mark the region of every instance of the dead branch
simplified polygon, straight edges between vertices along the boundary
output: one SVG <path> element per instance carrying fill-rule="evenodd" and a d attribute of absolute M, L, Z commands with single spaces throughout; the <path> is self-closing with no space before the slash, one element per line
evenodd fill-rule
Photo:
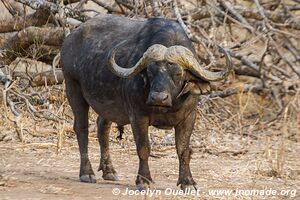
<path fill-rule="evenodd" d="M 237 59 L 240 60 L 241 64 L 243 64 L 244 65 L 243 68 L 238 69 L 240 68 L 235 67 L 235 71 L 240 75 L 248 75 L 256 77 L 259 77 L 259 67 L 245 56 L 241 55 L 240 54 L 229 49 L 227 49 L 228 52 L 232 57 Z M 192 41 L 193 41 L 200 44 L 204 44 L 208 46 L 212 45 L 210 43 L 210 42 L 203 38 L 198 37 L 193 35 L 192 37 Z M 247 66 L 251 69 L 245 69 L 245 66 Z M 239 65 L 241 66 L 243 65 Z"/>
<path fill-rule="evenodd" d="M 191 38 L 192 38 L 192 35 L 190 31 L 185 24 L 182 19 L 182 17 L 179 11 L 177 4 L 177 0 L 173 0 L 173 10 L 175 15 L 177 19 L 177 20 L 185 32 L 188 37 Z"/>
<path fill-rule="evenodd" d="M 234 67 L 234 71 L 236 75 L 250 76 L 253 77 L 260 78 L 260 74 L 259 71 L 255 70 L 254 69 L 242 64 L 235 64 Z"/>
<path fill-rule="evenodd" d="M 24 58 L 18 58 L 12 62 L 9 66 L 8 68 L 9 68 L 11 72 L 6 73 L 10 73 L 12 78 L 15 79 L 18 77 L 24 79 L 28 80 L 30 85 L 35 87 L 36 86 L 52 85 L 57 84 L 61 84 L 64 80 L 64 78 L 61 69 L 52 69 L 52 66 L 42 62 L 30 59 Z M 7 81 L 7 77 L 2 71 L 2 75 L 0 72 L 0 78 L 2 82 L 6 82 Z"/>
<path fill-rule="evenodd" d="M 65 15 L 68 17 L 74 18 L 80 21 L 85 21 L 90 18 L 78 10 L 74 10 L 70 8 L 65 6 L 61 7 L 57 4 L 44 0 L 37 0 L 39 1 L 33 0 L 15 0 L 25 5 L 30 7 L 35 10 L 48 10 L 52 13 L 54 14 L 58 13 L 63 10 Z"/>
<path fill-rule="evenodd" d="M 63 0 L 63 4 L 65 5 L 79 2 L 81 0 Z"/>
<path fill-rule="evenodd" d="M 15 0 L 18 2 L 30 7 L 35 10 L 39 10 L 40 9 L 45 10 L 49 10 L 53 13 L 57 13 L 59 9 L 59 8 L 58 4 L 52 3 L 45 0 Z"/>
<path fill-rule="evenodd" d="M 32 81 L 31 84 L 33 86 L 39 86 L 50 85 L 61 84 L 64 80 L 63 74 L 61 69 L 56 69 L 54 75 L 53 70 L 46 71 L 38 74 L 34 76 Z"/>
<path fill-rule="evenodd" d="M 212 14 L 208 11 L 208 7 L 206 6 L 204 6 L 200 8 L 193 11 L 191 15 L 191 18 L 195 21 L 200 20 L 205 18 L 209 18 L 211 15 Z"/>
<path fill-rule="evenodd" d="M 92 0 L 93 2 L 107 10 L 109 13 L 122 13 L 122 10 L 119 9 L 111 6 L 106 3 L 103 2 L 99 0 Z"/>
<path fill-rule="evenodd" d="M 153 0 L 148 0 L 149 3 L 152 9 L 153 16 L 157 17 L 158 15 L 159 17 L 158 7 L 155 1 Z M 176 0 L 172 1 L 174 2 L 173 4 L 175 4 L 175 3 L 178 4 L 175 2 Z M 177 5 L 176 6 L 177 8 Z"/>
<path fill-rule="evenodd" d="M 242 23 L 246 25 L 251 32 L 252 33 L 254 33 L 254 29 L 252 27 L 248 22 L 240 13 L 236 11 L 229 1 L 219 0 L 219 1 L 221 5 L 222 6 L 223 6 L 225 10 L 227 10 L 234 16 Z"/>
<path fill-rule="evenodd" d="M 13 0 L 1 0 L 3 4 L 12 16 L 24 16 L 24 10 L 21 5 Z"/>
<path fill-rule="evenodd" d="M 11 72 L 10 73 L 13 78 L 19 76 L 22 74 L 26 75 L 31 78 L 32 77 L 37 74 L 47 71 L 51 70 L 52 69 L 51 65 L 49 65 L 45 63 L 31 59 L 25 58 L 21 58 L 17 57 L 13 62 L 12 61 L 8 68 Z"/>
<path fill-rule="evenodd" d="M 60 49 L 60 47 L 58 46 L 42 45 L 38 44 L 33 44 L 28 48 L 28 52 L 32 55 L 30 57 L 39 61 L 42 61 L 48 63 L 52 63 L 54 57 L 59 53 Z"/>
<path fill-rule="evenodd" d="M 272 37 L 269 37 L 271 42 L 275 48 L 277 53 L 282 60 L 286 63 L 287 63 L 287 64 L 292 70 L 294 72 L 298 75 L 299 78 L 300 76 L 300 70 L 288 59 L 284 56 L 279 47 L 276 43 Z"/>
<path fill-rule="evenodd" d="M 231 96 L 236 94 L 240 92 L 244 93 L 251 92 L 255 93 L 259 93 L 263 91 L 263 85 L 261 84 L 257 84 L 259 85 L 245 85 L 242 89 L 234 88 L 228 89 L 224 91 L 213 91 L 209 96 L 209 98 L 214 98 L 218 97 L 223 98 Z"/>
<path fill-rule="evenodd" d="M 25 50 L 31 45 L 35 43 L 37 43 L 47 45 L 60 46 L 62 43 L 65 36 L 65 34 L 63 28 L 51 27 L 40 28 L 38 27 L 27 27 L 27 28 L 15 34 L 15 36 L 6 41 L 2 47 L 0 47 L 0 50 L 4 51 L 5 53 L 4 59 L 2 61 L 2 65 L 6 64 L 10 62 L 16 58 L 19 53 L 19 52 L 23 52 Z"/>
<path fill-rule="evenodd" d="M 73 18 L 67 17 L 66 22 L 68 24 L 69 24 L 75 28 L 81 24 L 82 22 L 78 20 Z"/>
<path fill-rule="evenodd" d="M 115 0 L 115 2 L 119 5 L 121 5 L 125 7 L 130 10 L 133 10 L 134 8 L 134 6 L 127 1 L 123 0 Z"/>
<path fill-rule="evenodd" d="M 265 10 L 264 15 L 265 13 L 265 17 L 275 23 L 280 23 L 284 24 L 284 26 L 288 28 L 292 28 L 298 30 L 300 30 L 299 19 L 290 20 L 291 16 L 286 14 L 285 12 L 279 11 L 271 11 Z M 258 12 L 260 11 L 244 7 L 240 6 L 232 6 L 231 9 L 235 10 L 238 14 L 244 18 L 251 19 L 253 19 L 259 21 L 263 20 L 265 18 Z M 207 6 L 206 6 L 199 8 L 191 14 L 192 19 L 196 21 L 199 20 L 206 18 L 209 18 L 211 15 Z M 224 13 L 220 12 L 221 10 L 222 12 L 222 8 L 216 7 L 216 11 L 211 14 L 213 14 L 218 17 L 222 17 Z"/>
<path fill-rule="evenodd" d="M 15 16 L 14 18 L 7 20 L 0 20 L 0 33 L 3 33 L 17 31 L 21 30 L 24 28 L 31 26 L 40 26 L 44 25 L 48 22 L 50 17 L 50 13 L 46 10 L 37 10 L 36 12 L 25 17 Z"/>
<path fill-rule="evenodd" d="M 4 74 L 1 68 L 0 70 L 0 82 L 4 85 L 8 85 L 10 83 L 11 79 L 9 76 Z"/>
<path fill-rule="evenodd" d="M 283 47 L 285 48 L 292 53 L 293 56 L 295 57 L 296 61 L 300 61 L 300 55 L 297 49 L 289 42 L 288 43 L 284 43 Z"/>

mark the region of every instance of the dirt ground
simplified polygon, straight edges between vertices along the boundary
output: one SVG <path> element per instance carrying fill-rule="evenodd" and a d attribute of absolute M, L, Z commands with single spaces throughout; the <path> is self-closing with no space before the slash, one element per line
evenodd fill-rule
<path fill-rule="evenodd" d="M 117 187 L 122 194 L 126 189 L 135 190 L 135 180 L 138 164 L 138 158 L 130 135 L 126 135 L 125 142 L 115 140 L 115 134 L 111 138 L 111 151 L 114 165 L 119 174 L 120 182 L 103 181 L 101 172 L 96 172 L 99 162 L 99 149 L 97 139 L 91 134 L 89 146 L 90 158 L 97 177 L 97 184 L 80 183 L 78 179 L 79 157 L 76 140 L 74 134 L 69 134 L 66 139 L 60 152 L 58 153 L 53 139 L 35 138 L 35 142 L 24 144 L 13 140 L 0 142 L 0 199 L 142 199 L 224 199 L 300 199 L 300 163 L 299 159 L 300 145 L 294 141 L 289 141 L 286 149 L 287 153 L 285 158 L 284 171 L 281 175 L 275 173 L 270 160 L 266 158 L 266 143 L 262 140 L 248 139 L 249 146 L 241 150 L 238 146 L 240 142 L 239 136 L 229 134 L 224 136 L 226 143 L 233 146 L 224 150 L 209 147 L 205 148 L 198 144 L 195 135 L 192 140 L 194 152 L 191 164 L 191 168 L 194 178 L 198 184 L 199 194 L 195 195 L 168 195 L 163 192 L 158 195 L 149 196 L 135 195 L 113 195 Z M 169 188 L 179 190 L 176 186 L 178 170 L 178 161 L 174 145 L 172 140 L 162 145 L 152 144 L 152 154 L 150 158 L 150 169 L 155 183 L 151 188 L 164 191 Z M 236 194 L 238 190 L 276 190 L 276 195 L 252 195 L 248 192 Z M 232 194 L 228 195 L 212 194 L 214 189 L 227 190 L 234 190 Z M 166 137 L 170 137 L 170 133 L 165 133 Z M 156 139 L 154 135 L 152 141 Z"/>

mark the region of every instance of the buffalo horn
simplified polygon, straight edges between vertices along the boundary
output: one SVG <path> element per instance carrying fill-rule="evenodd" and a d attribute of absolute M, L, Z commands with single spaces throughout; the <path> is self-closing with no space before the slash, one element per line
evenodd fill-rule
<path fill-rule="evenodd" d="M 180 65 L 189 71 L 194 75 L 197 77 L 207 81 L 216 81 L 224 79 L 229 73 L 231 71 L 232 67 L 232 63 L 231 58 L 226 50 L 222 48 L 219 46 L 221 52 L 225 54 L 226 60 L 226 64 L 227 66 L 225 70 L 218 72 L 212 72 L 207 70 L 203 67 L 199 63 L 194 55 L 190 50 L 185 47 L 181 46 L 170 46 L 166 52 L 165 59 L 170 62 L 176 63 Z"/>
<path fill-rule="evenodd" d="M 133 67 L 129 68 L 124 68 L 119 66 L 115 61 L 115 55 L 117 48 L 121 45 L 127 41 L 123 41 L 114 47 L 109 54 L 109 58 L 110 68 L 114 74 L 115 74 L 120 77 L 125 78 L 129 78 L 134 76 L 144 69 L 147 66 L 147 62 L 148 63 L 155 61 L 160 61 L 164 60 L 164 56 L 167 49 L 165 46 L 159 44 L 155 44 L 148 48 L 141 58 L 140 59 Z"/>
<path fill-rule="evenodd" d="M 199 63 L 194 55 L 190 50 L 183 46 L 178 45 L 172 46 L 168 48 L 164 46 L 159 44 L 155 44 L 149 47 L 137 63 L 133 67 L 129 68 L 123 68 L 116 64 L 115 59 L 115 54 L 118 47 L 126 42 L 125 40 L 114 47 L 109 54 L 109 60 L 112 72 L 118 76 L 124 78 L 128 78 L 132 77 L 137 74 L 141 71 L 146 67 L 148 63 L 155 61 L 159 61 L 166 60 L 166 61 L 178 64 L 190 72 L 197 77 L 207 81 L 216 81 L 224 79 L 228 75 L 232 68 L 232 63 L 231 58 L 228 53 L 225 49 L 219 46 L 218 47 L 225 56 L 226 60 L 226 69 L 222 71 L 218 72 L 212 72 L 207 70 L 203 67 Z"/>

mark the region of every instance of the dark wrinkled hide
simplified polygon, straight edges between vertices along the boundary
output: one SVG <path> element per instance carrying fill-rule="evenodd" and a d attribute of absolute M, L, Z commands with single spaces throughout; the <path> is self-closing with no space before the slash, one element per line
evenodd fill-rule
<path fill-rule="evenodd" d="M 195 119 L 195 109 L 197 102 L 197 96 L 188 91 L 176 98 L 188 81 L 201 82 L 176 64 L 161 62 L 152 63 L 139 74 L 132 78 L 126 79 L 120 78 L 112 73 L 109 68 L 108 59 L 109 51 L 123 40 L 127 40 L 126 44 L 119 48 L 116 55 L 116 62 L 121 66 L 127 68 L 133 66 L 150 46 L 154 44 L 162 44 L 168 47 L 174 45 L 182 45 L 195 52 L 191 43 L 178 23 L 167 19 L 156 18 L 145 21 L 140 21 L 109 15 L 102 15 L 84 23 L 67 37 L 64 42 L 61 53 L 61 61 L 66 82 L 66 88 L 67 96 L 75 116 L 74 129 L 77 135 L 81 155 L 80 178 L 82 182 L 95 182 L 94 174 L 88 156 L 87 148 L 88 140 L 88 112 L 90 105 L 99 115 L 98 122 L 98 136 L 101 149 L 101 157 L 99 170 L 103 170 L 103 179 L 117 180 L 118 178 L 109 156 L 109 132 L 112 121 L 120 126 L 131 123 L 140 163 L 136 182 L 140 190 L 152 180 L 149 169 L 148 160 L 150 149 L 148 134 L 148 126 L 152 125 L 159 128 L 170 128 L 175 127 L 175 136 L 177 152 L 179 157 L 179 176 L 178 183 L 183 187 L 195 184 L 189 166 L 191 151 L 189 147 L 190 136 L 192 132 Z"/>

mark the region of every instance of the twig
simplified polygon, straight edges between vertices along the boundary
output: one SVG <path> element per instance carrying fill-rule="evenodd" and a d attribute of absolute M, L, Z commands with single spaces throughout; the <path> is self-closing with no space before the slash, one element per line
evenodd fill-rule
<path fill-rule="evenodd" d="M 213 91 L 210 95 L 209 93 L 209 98 L 213 98 L 220 97 L 222 98 L 231 96 L 237 94 L 239 92 L 247 93 L 248 92 L 259 93 L 263 91 L 263 85 L 259 84 L 257 85 L 245 85 L 243 89 L 242 90 L 236 89 L 228 89 L 224 91 Z"/>
<path fill-rule="evenodd" d="M 211 4 L 211 7 L 217 11 L 217 12 L 221 14 L 222 18 L 223 17 L 227 16 L 228 18 L 229 19 L 234 22 L 249 30 L 249 31 L 253 33 L 253 28 L 252 26 L 248 26 L 248 25 L 241 22 L 237 20 L 230 16 L 226 15 L 226 13 L 216 6 L 212 6 Z"/>
<path fill-rule="evenodd" d="M 192 35 L 188 28 L 185 24 L 182 19 L 182 17 L 178 9 L 177 2 L 177 0 L 173 0 L 173 5 L 172 3 L 174 13 L 177 19 L 177 20 L 185 32 L 189 39 L 190 38 L 191 40 L 192 36 Z"/>
<path fill-rule="evenodd" d="M 272 37 L 270 36 L 269 35 L 270 40 L 275 48 L 277 53 L 284 62 L 288 64 L 288 65 L 292 70 L 294 72 L 298 75 L 299 78 L 300 76 L 300 69 L 299 71 L 290 60 L 285 57 L 279 48 L 279 47 Z"/>
<path fill-rule="evenodd" d="M 18 5 L 15 1 L 11 0 L 1 0 L 3 4 L 12 16 L 16 17 L 17 16 L 23 16 L 24 14 L 24 12 L 20 5 Z"/>
<path fill-rule="evenodd" d="M 265 43 L 265 46 L 263 54 L 261 57 L 259 68 L 259 72 L 261 81 L 262 81 L 263 87 L 266 87 L 265 78 L 265 73 L 263 71 L 263 66 L 264 62 L 263 62 L 265 57 L 267 54 L 268 53 L 269 39 L 267 39 Z"/>
<path fill-rule="evenodd" d="M 53 13 L 57 13 L 59 8 L 59 6 L 58 5 L 45 0 L 16 0 L 16 1 L 28 6 L 35 10 L 44 9 L 49 10 Z"/>
<path fill-rule="evenodd" d="M 93 2 L 107 10 L 109 13 L 122 13 L 122 12 L 121 10 L 111 6 L 99 0 L 92 0 Z"/>
<path fill-rule="evenodd" d="M 152 9 L 153 16 L 156 16 L 154 17 L 159 16 L 158 8 L 155 2 L 153 1 L 155 0 L 148 0 L 149 3 Z M 175 1 L 177 0 L 173 0 Z"/>
<path fill-rule="evenodd" d="M 9 85 L 11 80 L 11 78 L 3 73 L 3 72 L 0 68 L 0 80 L 3 85 Z"/>
<path fill-rule="evenodd" d="M 244 17 L 236 11 L 229 1 L 219 0 L 219 1 L 224 8 L 226 9 L 233 15 L 242 23 L 246 25 L 251 32 L 252 33 L 254 33 L 254 28 L 252 28 L 252 27 Z"/>
<path fill-rule="evenodd" d="M 251 61 L 252 60 L 247 59 L 247 57 L 239 54 L 240 53 L 231 52 L 233 51 L 228 50 L 228 52 L 230 55 L 231 56 L 235 58 L 240 60 L 242 64 L 246 65 L 254 70 L 259 71 L 259 66 L 258 66 Z"/>
<path fill-rule="evenodd" d="M 134 6 L 130 4 L 128 4 L 128 3 L 121 0 L 115 0 L 117 4 L 122 5 L 128 9 L 131 10 L 135 9 L 134 8 Z"/>
<path fill-rule="evenodd" d="M 293 55 L 295 57 L 296 61 L 300 61 L 300 55 L 295 47 L 293 47 L 293 45 L 288 42 L 289 43 L 285 43 L 284 42 L 283 47 L 290 51 Z"/>
<path fill-rule="evenodd" d="M 6 56 L 0 62 L 0 64 L 7 64 L 9 63 L 17 57 L 16 52 L 21 52 L 25 49 L 26 49 L 31 45 L 34 43 L 39 43 L 48 45 L 59 46 L 61 45 L 65 35 L 63 28 L 51 27 L 40 28 L 38 27 L 29 27 L 14 35 L 14 36 L 5 42 L 1 49 L 5 51 L 6 52 Z"/>
<path fill-rule="evenodd" d="M 48 22 L 50 17 L 50 13 L 45 10 L 38 10 L 34 13 L 23 17 L 17 16 L 12 19 L 10 19 L 0 20 L 0 33 L 3 33 L 17 31 L 21 30 L 24 28 L 31 26 L 40 26 L 44 25 Z"/>
<path fill-rule="evenodd" d="M 300 28 L 299 21 L 295 20 L 289 20 L 291 16 L 286 14 L 285 12 L 273 12 L 265 10 L 264 9 L 264 13 L 266 17 L 270 22 L 271 23 L 284 23 L 285 28 L 292 28 L 298 30 L 300 30 Z M 251 9 L 245 7 L 239 6 L 233 6 L 233 9 L 245 18 L 247 18 L 257 20 L 262 20 L 264 19 L 257 10 Z M 199 8 L 197 11 L 190 15 L 194 21 L 199 20 L 210 17 L 211 13 L 209 11 L 210 8 L 208 8 L 206 6 Z M 214 12 L 214 14 L 218 17 L 223 17 L 225 16 L 223 11 L 219 8 L 215 6 L 211 6 L 211 8 L 215 8 L 218 12 Z M 239 21 L 234 19 L 235 18 L 230 17 L 230 21 L 231 20 L 241 25 L 244 24 Z"/>
<path fill-rule="evenodd" d="M 89 18 L 88 17 L 84 15 L 78 10 L 74 10 L 70 8 L 65 6 L 63 7 L 61 7 L 57 4 L 55 4 L 45 0 L 16 0 L 16 1 L 28 6 L 35 10 L 48 10 L 52 13 L 55 14 L 59 12 L 60 10 L 64 10 L 64 14 L 68 17 L 71 17 L 77 19 L 81 21 L 85 21 Z"/>

